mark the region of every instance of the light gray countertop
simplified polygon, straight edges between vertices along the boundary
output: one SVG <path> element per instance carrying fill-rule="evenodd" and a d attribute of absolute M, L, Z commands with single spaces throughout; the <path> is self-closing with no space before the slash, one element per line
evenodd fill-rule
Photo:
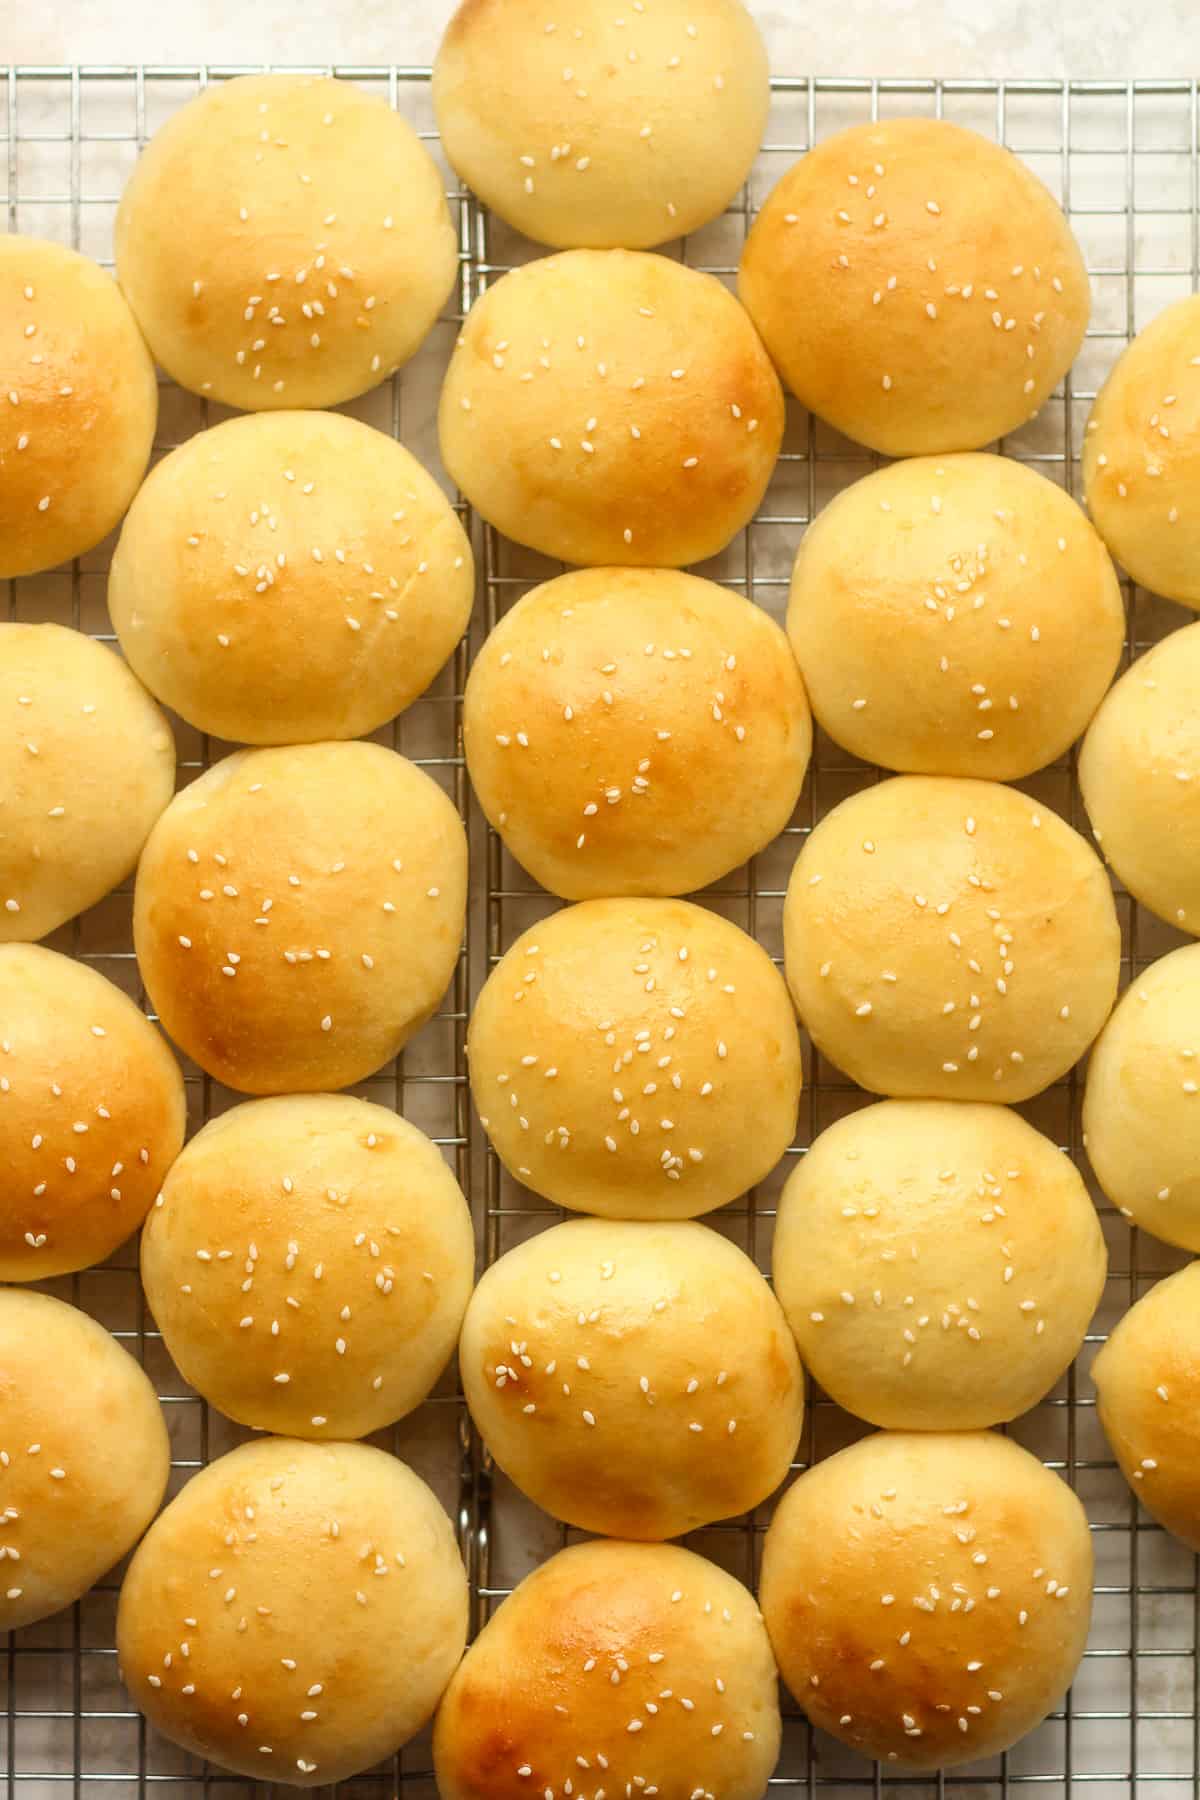
<path fill-rule="evenodd" d="M 1197 58 L 1188 59 L 1185 46 L 1200 39 L 1194 0 L 1036 0 L 878 0 L 871 6 L 836 0 L 776 0 L 751 6 L 763 28 L 775 73 L 871 75 L 1150 77 L 1193 72 Z M 0 7 L 0 61 L 42 63 L 151 61 L 428 63 L 454 0 L 338 0 L 332 5 L 304 8 L 284 0 L 116 0 L 102 7 L 85 0 L 43 0 L 42 5 Z"/>

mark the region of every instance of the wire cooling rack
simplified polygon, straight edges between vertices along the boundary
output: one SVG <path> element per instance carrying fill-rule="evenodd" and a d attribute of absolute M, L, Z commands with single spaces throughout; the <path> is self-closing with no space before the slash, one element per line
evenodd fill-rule
<path fill-rule="evenodd" d="M 1035 169 L 1066 206 L 1092 275 L 1093 319 L 1082 354 L 1063 388 L 1002 449 L 1078 493 L 1080 437 L 1092 397 L 1123 346 L 1165 303 L 1200 287 L 1200 104 L 1196 82 L 786 79 L 776 79 L 766 144 L 737 204 L 670 253 L 728 279 L 755 210 L 793 157 L 830 131 L 870 118 L 915 112 L 952 118 L 1005 142 Z M 1151 1284 L 1185 1259 L 1129 1227 L 1098 1197 L 1112 1264 L 1104 1301 L 1079 1362 L 1050 1397 L 1009 1431 L 1070 1481 L 1089 1510 L 1097 1556 L 1094 1623 L 1084 1664 L 1063 1709 L 1009 1755 L 939 1778 L 886 1774 L 815 1733 L 788 1701 L 781 1760 L 771 1785 L 780 1795 L 970 1795 L 995 1800 L 1022 1789 L 1041 1794 L 1200 1796 L 1200 1598 L 1196 1559 L 1139 1513 L 1099 1431 L 1087 1368 L 1111 1325 Z M 558 568 L 506 542 L 465 513 L 480 564 L 480 595 L 471 632 L 432 691 L 381 737 L 428 768 L 451 792 L 471 831 L 474 878 L 466 943 L 443 1009 L 396 1064 L 356 1091 L 403 1111 L 440 1143 L 470 1196 L 485 1262 L 560 1216 L 511 1181 L 487 1149 L 468 1105 L 464 1053 L 468 1005 L 488 969 L 527 924 L 554 906 L 507 857 L 470 798 L 460 750 L 461 697 L 472 648 L 514 600 Z M 69 1612 L 0 1641 L 0 1764 L 7 1800 L 59 1800 L 64 1788 L 124 1800 L 165 1788 L 169 1800 L 192 1800 L 256 1786 L 200 1764 L 157 1737 L 131 1708 L 117 1677 L 113 1635 L 119 1569 Z M 205 85 L 250 69 L 197 67 L 0 68 L 0 144 L 8 229 L 55 238 L 111 263 L 111 226 L 119 191 L 146 136 Z M 567 1536 L 487 1467 L 452 1373 L 419 1411 L 380 1438 L 429 1480 L 459 1525 L 478 1628 L 509 1588 Z M 782 617 L 795 545 L 816 510 L 877 461 L 792 405 L 782 458 L 760 514 L 728 550 L 701 571 Z M 435 395 L 459 320 L 492 279 L 538 252 L 493 219 L 447 172 L 447 193 L 459 229 L 460 277 L 452 305 L 424 349 L 399 377 L 347 410 L 392 433 L 436 468 Z M 199 1401 L 172 1366 L 145 1308 L 132 1243 L 101 1268 L 45 1285 L 99 1317 L 143 1359 L 167 1410 L 173 1453 L 172 1492 L 198 1467 L 246 1435 Z M 782 895 L 800 840 L 834 803 L 878 777 L 820 736 L 796 818 L 770 850 L 703 897 L 780 957 Z M 65 570 L 8 584 L 7 617 L 58 620 L 112 641 L 104 598 L 110 544 Z M 132 952 L 127 888 L 49 941 L 97 966 L 145 1004 Z M 322 69 L 383 95 L 414 124 L 438 160 L 426 68 L 348 66 Z M 805 1044 L 806 1091 L 795 1154 L 865 1097 Z M 427 1733 L 382 1768 L 342 1785 L 368 1800 L 433 1800 Z M 777 1194 L 790 1160 L 766 1184 L 710 1220 L 767 1268 Z M 693 1546 L 753 1583 L 770 1509 L 693 1535 Z M 1072 1075 L 1020 1110 L 1086 1168 L 1080 1141 L 1078 1076 Z M 1125 979 L 1182 940 L 1119 892 Z M 1129 656 L 1136 655 L 1192 615 L 1126 584 Z M 860 1435 L 865 1428 L 814 1392 L 798 1469 Z M 160 453 L 226 414 L 166 384 L 161 391 Z M 1072 757 L 1022 786 L 1086 831 Z M 238 1099 L 191 1067 L 186 1068 L 192 1129 Z M 227 747 L 180 727 L 180 781 L 189 780 Z"/>

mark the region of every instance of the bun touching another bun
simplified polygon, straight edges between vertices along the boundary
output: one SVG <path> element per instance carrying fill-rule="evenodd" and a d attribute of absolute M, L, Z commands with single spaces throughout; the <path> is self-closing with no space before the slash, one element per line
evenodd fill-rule
<path fill-rule="evenodd" d="M 1200 1253 L 1200 1071 L 1195 1063 L 1200 1046 L 1200 945 L 1188 945 L 1162 958 L 1134 978 L 1093 1049 L 1088 1068 L 1083 1108 L 1084 1143 L 1101 1188 L 1126 1219 L 1168 1242 Z"/>
<path fill-rule="evenodd" d="M 536 1193 L 576 1210 L 628 1218 L 692 1217 L 732 1201 L 769 1173 L 792 1142 L 801 1088 L 799 1037 L 785 985 L 764 950 L 732 923 L 685 901 L 617 899 L 582 902 L 542 920 L 519 938 L 488 977 L 470 1021 L 469 1060 L 472 1092 L 485 1129 L 506 1168 Z"/>
<path fill-rule="evenodd" d="M 367 735 L 421 695 L 448 658 L 466 627 L 472 603 L 473 563 L 467 536 L 438 485 L 402 445 L 353 419 L 330 413 L 285 412 L 231 419 L 190 439 L 159 464 L 133 503 L 114 557 L 108 591 L 109 609 L 126 657 L 153 692 L 199 730 L 239 743 L 290 743 Z"/>
<path fill-rule="evenodd" d="M 833 1400 L 874 1424 L 908 1429 L 963 1430 L 1006 1422 L 1034 1405 L 1053 1387 L 1080 1349 L 1104 1286 L 1108 1258 L 1099 1221 L 1081 1177 L 1068 1157 L 1008 1108 L 967 1103 L 894 1101 L 869 1106 L 837 1121 L 817 1138 L 784 1187 L 773 1242 L 773 1279 L 805 1365 Z"/>
<path fill-rule="evenodd" d="M 434 1766 L 441 1800 L 521 1800 L 547 1792 L 591 1794 L 597 1781 L 610 1793 L 715 1794 L 723 1800 L 760 1800 L 777 1760 L 781 1736 L 775 1665 L 762 1621 L 751 1595 L 729 1574 L 682 1547 L 611 1542 L 583 1543 L 563 1550 L 523 1580 L 492 1617 L 452 1678 L 434 1725 Z"/>
<path fill-rule="evenodd" d="M 129 308 L 112 278 L 91 260 L 61 245 L 15 234 L 0 234 L 0 394 L 8 398 L 0 417 L 0 580 L 39 572 L 91 550 L 115 527 L 134 494 L 150 458 L 157 417 L 157 390 L 153 363 Z"/>
<path fill-rule="evenodd" d="M 122 287 L 157 360 L 182 386 L 246 410 L 337 405 L 379 384 L 411 357 L 431 329 L 451 290 L 457 269 L 457 243 L 437 167 L 410 126 L 385 103 L 345 81 L 280 74 L 246 76 L 210 85 L 153 134 L 125 188 L 115 221 L 115 256 Z"/>
<path fill-rule="evenodd" d="M 538 0 L 463 0 L 447 28 L 433 68 L 433 98 L 440 137 L 450 163 L 491 209 L 536 241 L 558 246 L 649 248 L 698 229 L 725 209 L 747 177 L 762 140 L 769 102 L 769 74 L 763 38 L 740 0 L 662 0 L 615 15 L 607 0 L 556 0 L 552 22 Z"/>
<path fill-rule="evenodd" d="M 768 1528 L 759 1599 L 784 1680 L 814 1725 L 869 1756 L 916 1770 L 933 1770 L 997 1756 L 1040 1723 L 1070 1685 L 1084 1650 L 1091 1614 L 1093 1555 L 1085 1512 L 1067 1485 L 1012 1441 L 989 1433 L 881 1433 L 843 1450 L 802 1475 L 785 1496 Z"/>
<path fill-rule="evenodd" d="M 1124 1315 L 1092 1364 L 1101 1421 L 1122 1472 L 1147 1512 L 1191 1549 L 1200 1552 L 1200 1264 L 1194 1262 L 1152 1288 Z"/>
<path fill-rule="evenodd" d="M 744 1252 L 705 1226 L 573 1219 L 510 1249 L 484 1274 L 468 1306 L 460 1348 L 461 1379 L 472 1416 L 497 1463 L 545 1511 L 585 1530 L 638 1539 L 664 1539 L 749 1510 L 768 1497 L 785 1477 L 804 1422 L 803 1374 L 783 1314 L 764 1279 Z"/>
<path fill-rule="evenodd" d="M 738 290 L 786 383 L 805 405 L 848 436 L 890 456 L 978 449 L 1032 418 L 1066 372 L 1083 341 L 1090 308 L 1088 279 L 1080 251 L 1052 194 L 1015 155 L 987 138 L 941 119 L 900 118 L 856 126 L 829 137 L 799 159 L 775 186 L 753 226 L 742 255 Z"/>
<path fill-rule="evenodd" d="M 170 727 L 158 707 L 116 655 L 79 632 L 53 624 L 0 623 L 0 941 L 34 941 L 101 900 L 132 872 L 151 827 L 167 805 L 175 786 L 175 747 Z"/>
<path fill-rule="evenodd" d="M 4 1085 L 0 1109 L 5 1179 L 0 1200 L 0 1281 L 34 1281 L 98 1264 L 138 1229 L 184 1139 L 187 1103 L 181 1073 L 166 1042 L 133 1001 L 90 966 L 38 946 L 0 945 L 0 1014 L 4 1043 Z"/>
<path fill-rule="evenodd" d="M 224 1413 L 244 1424 L 299 1437 L 360 1437 L 403 1416 L 425 1399 L 453 1352 L 472 1281 L 475 1242 L 464 1197 L 437 1147 L 411 1124 L 382 1107 L 340 1094 L 261 1099 L 217 1116 L 193 1139 L 168 1175 L 142 1238 L 141 1267 L 147 1299 L 172 1358 L 185 1378 Z"/>
<path fill-rule="evenodd" d="M 782 631 L 761 609 L 713 584 L 673 570 L 599 569 L 574 572 L 544 584 L 517 602 L 492 631 L 474 664 L 465 695 L 464 740 L 470 775 L 482 807 L 514 856 L 551 892 L 575 899 L 617 894 L 693 892 L 722 877 L 766 846 L 786 825 L 799 798 L 811 748 L 811 724 L 802 681 Z"/>
<path fill-rule="evenodd" d="M 357 741 L 239 752 L 218 763 L 178 795 L 152 834 L 139 865 L 134 908 L 135 948 L 146 987 L 169 1035 L 210 1075 L 249 1094 L 334 1089 L 365 1078 L 391 1059 L 434 1011 L 451 977 L 463 932 L 467 868 L 466 835 L 452 802 L 430 777 L 391 750 Z"/>
<path fill-rule="evenodd" d="M 199 1471 L 163 1513 L 131 1562 L 116 1618 L 120 1672 L 135 1703 L 155 1728 L 186 1750 L 250 1778 L 309 1787 L 339 1781 L 389 1756 L 418 1731 L 431 1715 L 466 1643 L 467 1581 L 449 1520 L 430 1490 L 407 1466 L 381 1451 L 356 1444 L 314 1444 L 272 1437 L 244 1445 Z"/>
<path fill-rule="evenodd" d="M 1087 844 L 1056 815 L 1019 792 L 996 783 L 910 776 L 881 783 L 847 798 L 815 827 L 794 867 L 784 908 L 785 971 L 801 1017 L 824 1055 L 869 1091 L 911 1098 L 1020 1101 L 1042 1091 L 1071 1067 L 1094 1040 L 1117 995 L 1121 935 L 1107 875 Z"/>
<path fill-rule="evenodd" d="M 1078 768 L 1080 786 L 1096 842 L 1124 886 L 1145 906 L 1180 930 L 1200 937 L 1200 786 L 1195 779 L 1200 768 L 1200 626 L 1199 622 L 1175 632 L 1137 659 L 1102 703 L 1081 746 Z"/>
<path fill-rule="evenodd" d="M 1007 457 L 964 455 L 896 463 L 853 484 L 822 510 L 803 538 L 792 577 L 787 629 L 818 718 L 833 739 L 861 759 L 906 772 L 1006 779 L 1022 777 L 1060 757 L 1085 728 L 1117 669 L 1126 624 L 1119 584 L 1107 552 L 1077 504 L 1055 484 Z"/>
<path fill-rule="evenodd" d="M 528 263 L 499 278 L 471 308 L 447 371 L 438 411 L 441 450 L 446 469 L 481 515 L 509 538 L 563 561 L 583 565 L 681 566 L 715 556 L 751 520 L 766 490 L 783 440 L 784 402 L 777 378 L 748 316 L 718 280 L 663 257 L 621 250 L 578 250 Z"/>
<path fill-rule="evenodd" d="M 1166 308 L 1122 353 L 1094 403 L 1083 440 L 1082 467 L 1087 505 L 1100 536 L 1134 581 L 1173 600 L 1200 609 L 1200 511 L 1194 502 L 1200 462 L 1200 296 L 1191 295 Z"/>
<path fill-rule="evenodd" d="M 3 1287 L 0 1298 L 0 1631 L 14 1631 L 54 1614 L 80 1598 L 128 1552 L 149 1523 L 162 1499 L 169 1473 L 169 1446 L 163 1415 L 150 1382 L 139 1365 L 95 1320 L 46 1294 Z"/>

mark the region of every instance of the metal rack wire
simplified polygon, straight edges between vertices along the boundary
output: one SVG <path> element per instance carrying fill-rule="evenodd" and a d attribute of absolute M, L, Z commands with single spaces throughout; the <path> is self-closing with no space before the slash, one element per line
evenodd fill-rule
<path fill-rule="evenodd" d="M 895 113 L 932 113 L 974 126 L 1018 151 L 1064 201 L 1094 281 L 1094 316 L 1082 355 L 1063 389 L 1002 449 L 1077 492 L 1080 436 L 1092 396 L 1125 342 L 1165 302 L 1200 286 L 1200 97 L 1196 80 L 1098 81 L 776 79 L 766 144 L 744 193 L 724 217 L 671 250 L 694 266 L 729 277 L 756 206 L 794 156 L 839 126 Z M 1122 1311 L 1182 1259 L 1134 1231 L 1100 1202 L 1112 1267 L 1105 1300 L 1079 1362 L 1051 1396 L 1010 1430 L 1073 1484 L 1089 1509 L 1097 1552 L 1095 1616 L 1087 1657 L 1064 1708 L 1008 1756 L 939 1778 L 887 1775 L 812 1732 L 790 1702 L 774 1790 L 816 1800 L 821 1793 L 1004 1796 L 1024 1787 L 1064 1795 L 1084 1784 L 1101 1800 L 1139 1793 L 1200 1796 L 1200 1589 L 1195 1558 L 1140 1515 L 1102 1440 L 1087 1375 L 1092 1355 Z M 488 969 L 532 918 L 554 906 L 507 857 L 469 798 L 458 723 L 471 648 L 517 597 L 556 569 L 471 521 L 482 583 L 473 630 L 432 692 L 382 736 L 442 779 L 469 823 L 476 872 L 466 944 L 443 1010 L 397 1064 L 358 1090 L 409 1115 L 441 1143 L 472 1199 L 484 1261 L 559 1216 L 504 1175 L 469 1115 L 463 1052 L 468 1003 Z M 200 1765 L 148 1731 L 119 1686 L 112 1646 L 118 1571 L 67 1614 L 0 1641 L 0 1767 L 8 1800 L 56 1800 L 65 1786 L 141 1799 L 163 1783 L 175 1800 L 254 1786 Z M 151 130 L 202 86 L 249 69 L 152 67 L 0 68 L 0 127 L 9 229 L 55 237 L 108 262 L 114 206 L 133 158 Z M 565 1535 L 491 1471 L 472 1437 L 457 1382 L 449 1377 L 426 1406 L 381 1439 L 420 1470 L 458 1519 L 479 1626 L 503 1594 Z M 819 507 L 876 460 L 794 407 L 780 464 L 759 517 L 705 572 L 781 617 L 795 543 Z M 350 409 L 436 463 L 432 426 L 436 389 L 457 322 L 490 280 L 537 251 L 512 236 L 448 176 L 446 189 L 459 226 L 460 278 L 454 309 L 400 378 Z M 132 1245 L 100 1269 L 47 1285 L 101 1318 L 143 1358 L 168 1409 L 174 1483 L 243 1436 L 186 1389 L 147 1316 Z M 821 739 L 795 820 L 766 853 L 703 897 L 779 956 L 782 895 L 799 840 L 831 806 L 877 774 Z M 61 573 L 8 584 L 9 618 L 52 618 L 109 638 L 104 582 L 109 546 Z M 95 964 L 144 1003 L 130 944 L 130 894 L 122 891 L 50 941 Z M 321 69 L 378 91 L 407 116 L 437 155 L 425 68 L 341 66 Z M 807 1088 L 796 1155 L 863 1095 L 805 1045 Z M 343 1785 L 368 1799 L 433 1800 L 428 1741 L 422 1737 L 384 1768 Z M 766 1185 L 710 1220 L 767 1267 L 775 1203 L 787 1164 Z M 769 1508 L 689 1540 L 747 1581 L 753 1581 Z M 1073 1075 L 1020 1110 L 1080 1161 L 1079 1080 Z M 1125 978 L 1182 940 L 1120 894 Z M 1128 655 L 1138 654 L 1190 615 L 1127 585 Z M 814 1393 L 799 1468 L 860 1434 L 862 1427 Z M 162 389 L 161 450 L 224 415 L 169 386 Z M 1072 758 L 1022 785 L 1086 830 Z M 190 1067 L 187 1074 L 193 1128 L 235 1099 Z M 181 779 L 189 779 L 224 748 L 181 729 Z"/>

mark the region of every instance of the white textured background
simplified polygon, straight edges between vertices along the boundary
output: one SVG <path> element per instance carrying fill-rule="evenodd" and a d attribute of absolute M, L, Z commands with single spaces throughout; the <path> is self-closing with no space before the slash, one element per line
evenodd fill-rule
<path fill-rule="evenodd" d="M 799 74 L 1127 77 L 1189 73 L 1200 60 L 1200 19 L 1195 0 L 775 0 L 769 4 L 750 3 L 764 31 L 775 72 Z M 455 0 L 335 0 L 309 7 L 292 0 L 0 0 L 0 62 L 275 61 L 280 63 L 430 61 Z"/>

